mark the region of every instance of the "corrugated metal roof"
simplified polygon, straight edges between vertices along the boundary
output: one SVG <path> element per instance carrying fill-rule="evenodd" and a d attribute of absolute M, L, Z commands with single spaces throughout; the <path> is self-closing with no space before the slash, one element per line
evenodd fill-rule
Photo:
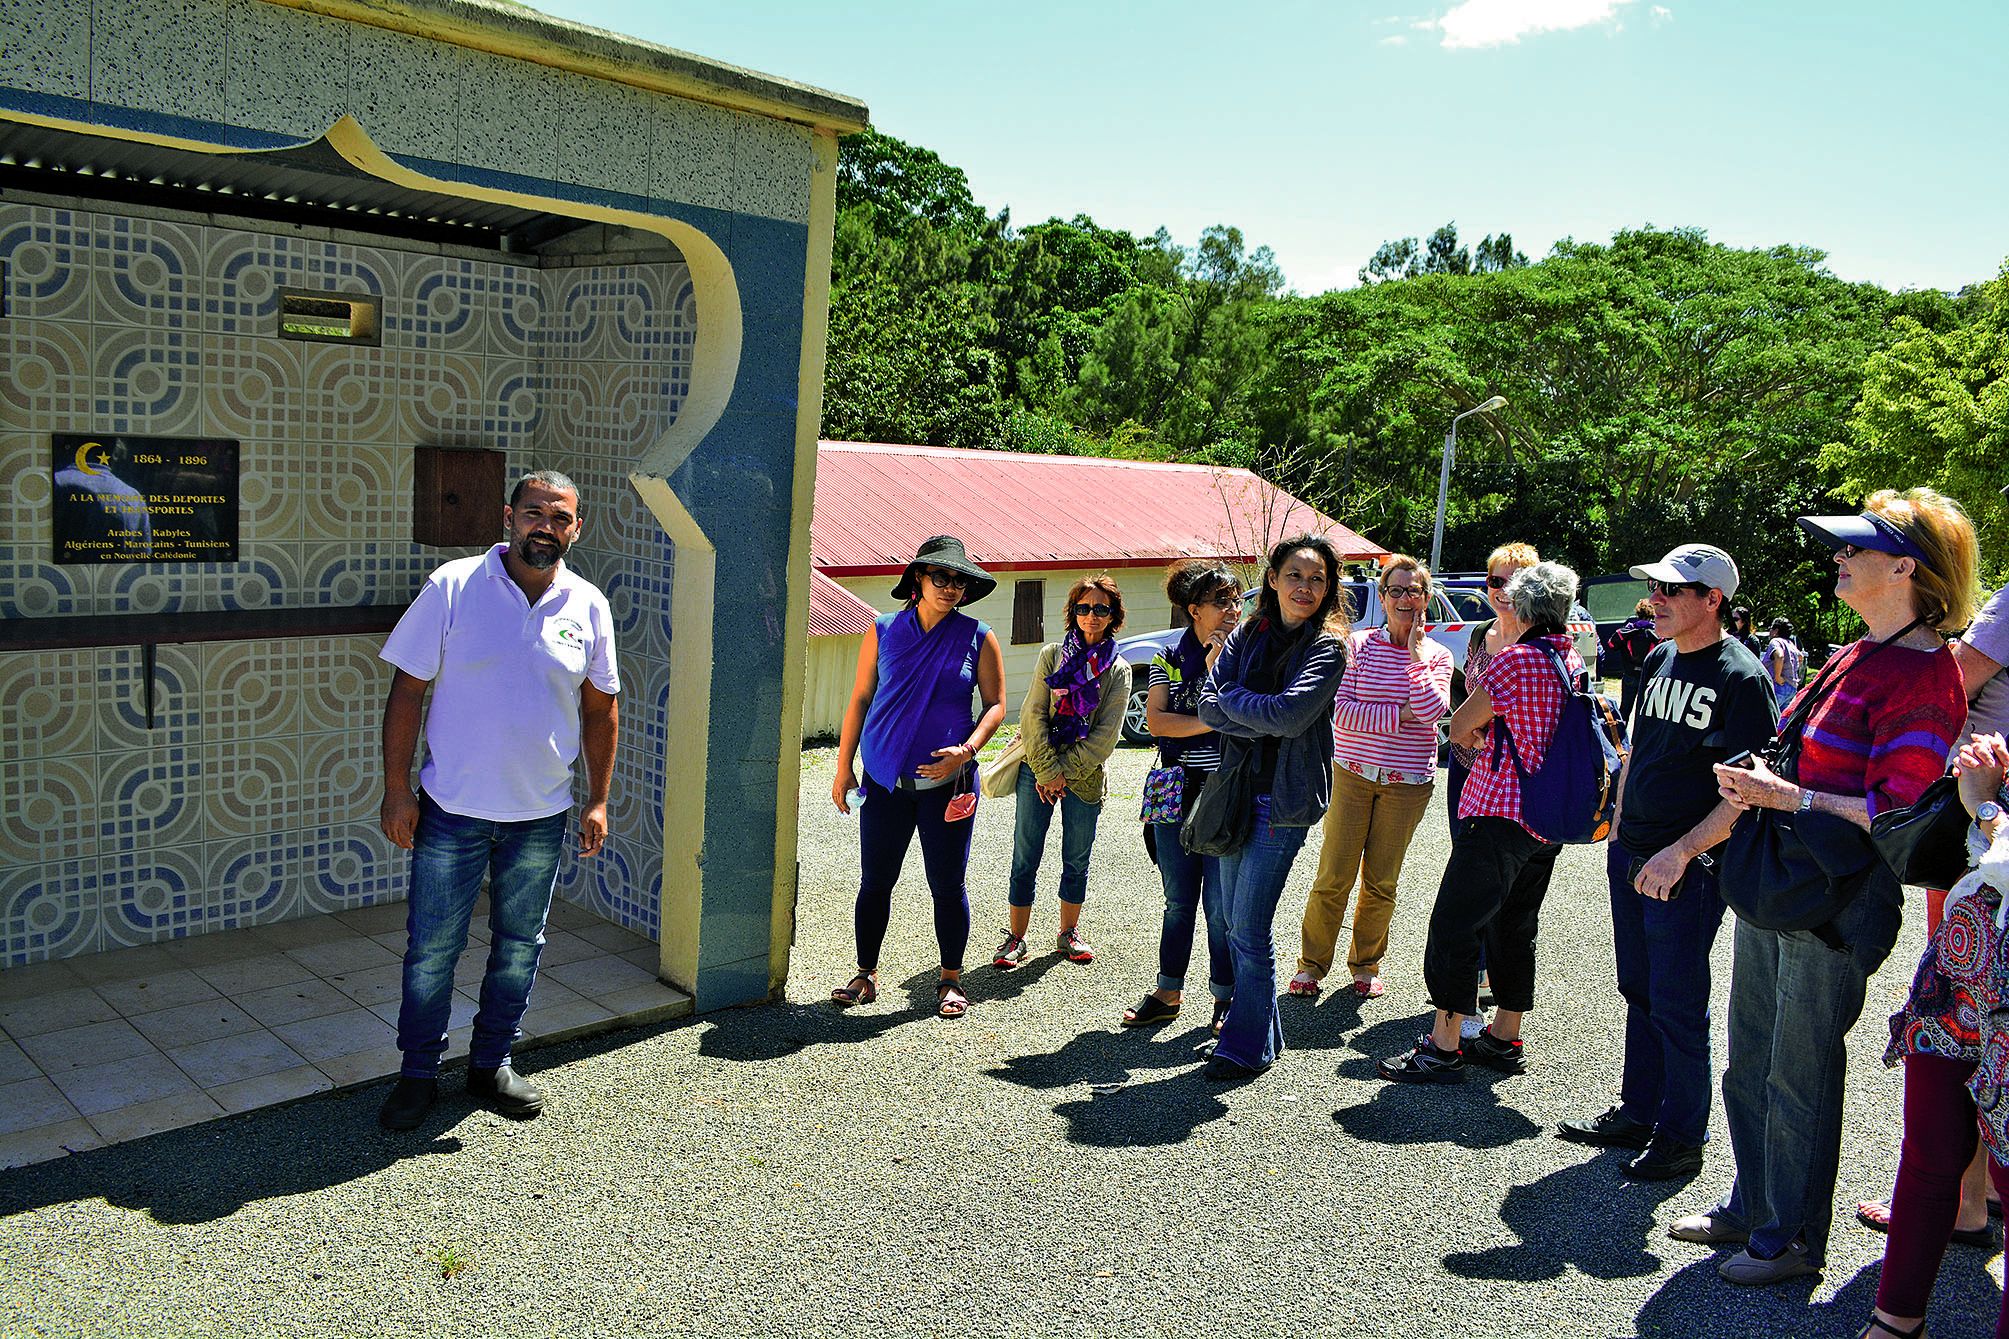
<path fill-rule="evenodd" d="M 877 612 L 868 604 L 819 571 L 812 569 L 810 583 L 809 631 L 811 635 L 862 635 L 871 629 Z"/>
<path fill-rule="evenodd" d="M 1254 561 L 1279 537 L 1309 531 L 1327 535 L 1346 558 L 1373 558 L 1388 552 L 1244 469 L 921 446 L 824 441 L 819 450 L 811 540 L 813 566 L 844 576 L 900 572 L 926 537 L 948 533 L 962 539 L 974 561 L 1002 570 L 1106 564 L 1114 567 L 1160 565 L 1185 556 Z"/>

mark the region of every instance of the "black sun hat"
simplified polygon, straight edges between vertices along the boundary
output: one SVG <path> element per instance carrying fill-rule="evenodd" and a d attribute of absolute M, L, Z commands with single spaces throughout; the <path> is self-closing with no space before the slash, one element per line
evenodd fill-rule
<path fill-rule="evenodd" d="M 905 570 L 892 593 L 894 599 L 903 601 L 917 596 L 916 570 L 927 565 L 959 572 L 969 579 L 961 605 L 967 605 L 991 593 L 997 586 L 997 580 L 968 558 L 962 542 L 953 536 L 939 535 L 925 541 Z"/>

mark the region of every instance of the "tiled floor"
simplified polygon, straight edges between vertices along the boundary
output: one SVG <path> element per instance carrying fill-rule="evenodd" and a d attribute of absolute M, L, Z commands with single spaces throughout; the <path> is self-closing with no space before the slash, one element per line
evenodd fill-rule
<path fill-rule="evenodd" d="M 401 1061 L 395 1042 L 406 907 L 399 903 L 0 971 L 0 1168 L 22 1165 L 392 1075 Z M 656 980 L 657 945 L 568 904 L 555 903 L 520 1048 L 689 1012 L 690 998 Z M 487 950 L 486 907 L 477 907 L 468 949 L 457 969 L 448 1058 L 464 1057 Z"/>

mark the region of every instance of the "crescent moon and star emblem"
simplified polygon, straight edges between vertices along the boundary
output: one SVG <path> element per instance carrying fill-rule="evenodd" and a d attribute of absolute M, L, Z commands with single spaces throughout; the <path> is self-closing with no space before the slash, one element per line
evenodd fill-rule
<path fill-rule="evenodd" d="M 94 468 L 90 456 L 93 451 L 98 453 L 96 465 L 106 467 L 109 463 L 109 452 L 103 444 L 95 441 L 86 441 L 76 449 L 75 466 L 86 475 L 98 476 L 104 473 L 102 469 Z"/>

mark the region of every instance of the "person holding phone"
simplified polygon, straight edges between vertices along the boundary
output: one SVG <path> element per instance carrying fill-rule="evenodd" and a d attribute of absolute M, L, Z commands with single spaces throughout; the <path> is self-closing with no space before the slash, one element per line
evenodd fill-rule
<path fill-rule="evenodd" d="M 878 617 L 862 641 L 852 696 L 842 723 L 831 795 L 839 812 L 850 814 L 854 800 L 860 805 L 861 879 L 854 915 L 859 971 L 831 997 L 840 1007 L 873 1003 L 877 996 L 877 966 L 890 915 L 892 892 L 909 845 L 918 833 L 934 910 L 934 928 L 939 949 L 938 1010 L 943 1017 L 960 1018 L 969 1004 L 959 983 L 971 918 L 965 878 L 975 817 L 952 809 L 978 751 L 1005 717 L 1003 655 L 991 628 L 960 610 L 995 590 L 996 580 L 968 558 L 960 539 L 937 535 L 923 544 L 891 593 L 905 607 Z M 862 744 L 864 777 L 862 788 L 853 766 Z M 982 698 L 982 717 L 972 718 L 972 696 Z"/>
<path fill-rule="evenodd" d="M 1712 764 L 1746 761 L 1772 737 L 1778 718 L 1769 679 L 1749 647 L 1723 631 L 1723 609 L 1741 584 L 1731 555 L 1711 545 L 1687 543 L 1655 563 L 1632 567 L 1629 575 L 1647 581 L 1655 644 L 1642 665 L 1632 721 L 1632 747 L 1619 781 L 1620 801 L 1606 855 L 1619 993 L 1626 1005 L 1625 1053 L 1618 1103 L 1597 1116 L 1562 1121 L 1560 1137 L 1588 1145 L 1636 1150 L 1626 1169 L 1637 1180 L 1689 1178 L 1702 1169 L 1713 1082 L 1710 1048 L 1710 954 L 1725 911 L 1710 854 L 1728 837 L 1738 811 L 1716 793 Z"/>
<path fill-rule="evenodd" d="M 1116 582 L 1106 574 L 1075 582 L 1066 597 L 1066 637 L 1042 649 L 1022 708 L 1020 728 L 1026 754 L 1018 775 L 1013 853 L 1009 883 L 1009 925 L 992 961 L 1002 971 L 1024 963 L 1038 868 L 1055 809 L 1061 809 L 1062 831 L 1057 949 L 1070 962 L 1087 964 L 1095 954 L 1077 926 L 1087 892 L 1088 870 L 1105 787 L 1105 765 L 1117 743 L 1130 694 L 1131 668 L 1116 652 L 1115 640 L 1124 620 L 1122 596 Z"/>
<path fill-rule="evenodd" d="M 1910 805 L 1941 775 L 1967 712 L 1961 673 L 1944 637 L 1968 624 L 1978 601 L 1978 545 L 1973 525 L 1957 503 L 1929 488 L 1874 492 L 1858 515 L 1801 517 L 1798 524 L 1833 551 L 1837 597 L 1861 618 L 1867 634 L 1832 656 L 1818 679 L 1795 695 L 1782 727 L 1799 741 L 1790 778 L 1760 759 L 1748 768 L 1715 767 L 1719 793 L 1738 808 L 1817 813 L 1868 829 L 1875 814 Z M 1737 1169 L 1731 1190 L 1714 1208 L 1674 1222 L 1670 1237 L 1709 1245 L 1744 1244 L 1744 1251 L 1719 1263 L 1718 1274 L 1735 1285 L 1766 1286 L 1818 1272 L 1823 1265 L 1839 1166 L 1847 1035 L 1864 1008 L 1867 981 L 1896 944 L 1904 897 L 1895 876 L 1878 862 L 1832 922 L 1812 930 L 1768 930 L 1740 917 L 1735 926 L 1723 1098 Z"/>

